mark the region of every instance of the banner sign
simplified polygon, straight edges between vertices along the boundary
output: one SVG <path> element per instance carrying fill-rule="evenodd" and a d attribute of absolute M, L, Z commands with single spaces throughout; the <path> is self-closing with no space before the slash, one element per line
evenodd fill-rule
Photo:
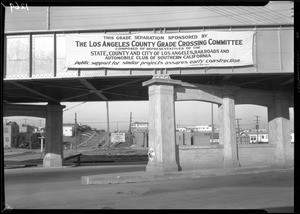
<path fill-rule="evenodd" d="M 111 142 L 115 143 L 118 142 L 125 142 L 125 133 L 111 133 Z"/>
<path fill-rule="evenodd" d="M 70 68 L 165 68 L 200 67 L 208 67 L 247 66 L 253 64 L 252 52 L 253 40 L 253 32 L 248 31 L 242 32 L 230 32 L 211 31 L 207 32 L 181 33 L 155 34 L 145 33 L 120 35 L 114 34 L 66 34 L 67 54 L 67 67 Z"/>

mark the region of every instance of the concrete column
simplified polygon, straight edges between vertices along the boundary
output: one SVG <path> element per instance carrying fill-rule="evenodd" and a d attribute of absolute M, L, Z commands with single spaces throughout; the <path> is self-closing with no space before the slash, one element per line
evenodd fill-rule
<path fill-rule="evenodd" d="M 189 132 L 184 132 L 184 141 L 186 146 L 191 146 L 191 133 Z"/>
<path fill-rule="evenodd" d="M 236 135 L 235 114 L 235 107 L 234 92 L 232 89 L 224 88 L 223 91 L 223 102 L 222 107 L 219 107 L 219 120 L 220 118 L 219 125 L 221 127 L 220 132 L 220 141 L 223 141 L 224 148 L 223 151 L 224 158 L 223 167 L 227 168 L 232 167 L 238 167 L 239 165 L 237 158 L 236 139 Z"/>
<path fill-rule="evenodd" d="M 268 107 L 268 115 L 269 137 L 269 144 L 276 144 L 275 153 L 275 164 L 279 165 L 292 164 L 291 154 L 292 156 L 291 139 L 290 132 L 289 109 L 289 103 L 283 94 L 279 92 L 275 92 L 275 96 L 274 100 L 275 106 L 273 107 Z"/>
<path fill-rule="evenodd" d="M 149 158 L 148 164 L 146 168 L 146 172 L 155 173 L 162 173 L 178 171 L 180 169 L 177 161 L 178 159 L 176 149 L 175 113 L 174 92 L 174 84 L 181 82 L 168 78 L 164 79 L 154 79 L 144 82 L 143 85 L 149 87 L 149 143 L 148 154 Z"/>
<path fill-rule="evenodd" d="M 176 144 L 180 146 L 183 146 L 184 144 L 184 133 L 182 132 L 176 132 Z"/>
<path fill-rule="evenodd" d="M 46 134 L 45 155 L 43 161 L 43 166 L 46 167 L 58 167 L 62 166 L 63 152 L 63 111 L 62 111 L 65 106 L 55 104 L 55 105 L 48 104 L 46 107 L 47 112 L 46 123 Z"/>

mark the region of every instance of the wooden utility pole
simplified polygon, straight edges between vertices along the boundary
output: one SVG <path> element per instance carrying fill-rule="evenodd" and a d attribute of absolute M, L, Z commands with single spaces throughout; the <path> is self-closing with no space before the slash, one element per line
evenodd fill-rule
<path fill-rule="evenodd" d="M 104 146 L 103 144 L 102 147 L 109 147 L 110 141 L 110 134 L 109 119 L 109 109 L 108 100 L 106 100 L 106 105 L 107 119 L 107 136 L 105 142 Z"/>
<path fill-rule="evenodd" d="M 75 113 L 75 150 L 77 153 L 77 128 L 78 130 L 77 123 L 77 113 Z"/>
<path fill-rule="evenodd" d="M 42 136 L 37 138 L 41 139 L 41 157 L 43 160 L 44 155 L 43 152 L 44 138 L 45 140 L 44 133 L 43 131 L 41 134 L 41 135 Z"/>
<path fill-rule="evenodd" d="M 130 112 L 130 117 L 129 130 L 129 142 L 131 146 L 132 140 L 132 134 L 131 136 L 132 132 L 131 128 L 132 120 L 132 112 Z"/>
<path fill-rule="evenodd" d="M 214 141 L 214 130 L 213 115 L 213 103 L 211 103 L 211 121 L 212 127 L 211 138 L 212 142 L 211 140 L 212 144 Z"/>
<path fill-rule="evenodd" d="M 236 142 L 237 156 L 238 164 L 239 162 L 239 168 L 241 165 L 239 161 L 239 154 L 238 156 L 239 152 L 238 146 L 239 142 L 237 140 Z M 242 119 L 238 118 L 236 119 L 237 123 L 238 128 L 237 126 L 238 132 L 238 136 L 240 132 L 240 126 L 239 121 Z"/>
<path fill-rule="evenodd" d="M 129 134 L 131 134 L 131 130 L 132 118 L 132 112 L 130 112 L 130 119 L 129 130 Z"/>
<path fill-rule="evenodd" d="M 238 118 L 236 119 L 237 123 L 237 127 L 238 135 L 240 132 L 240 126 L 239 121 L 243 119 Z"/>
<path fill-rule="evenodd" d="M 261 116 L 253 116 L 256 117 L 256 126 L 255 126 L 257 134 L 257 144 L 258 142 L 258 136 L 259 124 L 259 120 L 257 119 Z"/>
<path fill-rule="evenodd" d="M 110 136 L 109 121 L 109 108 L 108 101 L 106 101 L 106 105 L 107 115 L 107 140 L 106 145 L 108 145 L 110 140 Z"/>

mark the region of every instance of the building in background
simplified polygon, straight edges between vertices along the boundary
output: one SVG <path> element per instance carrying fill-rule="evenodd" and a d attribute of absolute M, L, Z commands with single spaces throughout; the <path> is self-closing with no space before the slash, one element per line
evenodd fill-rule
<path fill-rule="evenodd" d="M 45 132 L 45 128 L 41 127 L 34 127 L 34 131 L 32 132 L 37 133 L 43 134 Z"/>
<path fill-rule="evenodd" d="M 26 124 L 22 124 L 20 127 L 18 137 L 18 144 L 15 146 L 20 147 L 26 147 L 32 148 L 33 143 L 37 141 L 38 137 L 39 136 L 35 133 L 36 127 Z"/>
<path fill-rule="evenodd" d="M 176 131 L 183 132 L 187 132 L 187 128 L 185 127 L 176 126 Z"/>
<path fill-rule="evenodd" d="M 249 144 L 256 143 L 267 143 L 269 142 L 268 138 L 268 134 L 267 130 L 263 129 L 259 129 L 258 131 L 254 130 L 245 130 L 241 132 L 240 132 L 239 136 L 249 137 L 248 138 L 250 139 L 244 142 L 246 143 L 251 143 Z"/>
<path fill-rule="evenodd" d="M 181 126 L 177 125 L 176 128 L 177 131 L 184 132 L 192 132 L 190 131 L 199 132 L 212 132 L 212 126 L 210 125 L 203 125 L 187 126 Z M 216 127 L 214 127 L 214 131 L 217 131 Z"/>
<path fill-rule="evenodd" d="M 16 147 L 18 142 L 19 126 L 16 122 L 12 121 L 3 124 L 3 136 L 4 148 Z"/>

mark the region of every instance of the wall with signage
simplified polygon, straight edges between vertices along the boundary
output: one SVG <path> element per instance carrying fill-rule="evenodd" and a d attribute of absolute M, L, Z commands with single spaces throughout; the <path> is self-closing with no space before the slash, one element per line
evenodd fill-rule
<path fill-rule="evenodd" d="M 293 39 L 294 31 L 293 27 L 283 27 L 279 29 L 275 27 L 269 28 L 250 28 L 225 30 L 203 31 L 194 29 L 193 32 L 188 31 L 179 33 L 172 32 L 160 33 L 146 32 L 140 33 L 134 32 L 130 34 L 118 31 L 106 33 L 89 33 L 83 32 L 79 34 L 67 33 L 50 33 L 44 34 L 34 33 L 31 40 L 29 35 L 6 35 L 5 71 L 4 75 L 5 79 L 36 78 L 51 78 L 56 77 L 61 78 L 76 77 L 80 76 L 85 77 L 103 76 L 154 75 L 157 69 L 167 69 L 168 74 L 186 75 L 197 74 L 204 74 L 277 73 L 293 73 L 294 55 L 293 49 L 294 45 Z M 41 47 L 36 47 L 41 41 L 45 45 Z M 32 52 L 30 57 L 30 46 Z"/>
<path fill-rule="evenodd" d="M 138 34 L 116 35 L 112 34 L 66 35 L 67 58 L 66 59 L 68 68 L 97 68 L 101 67 L 112 68 L 155 68 L 200 67 L 221 67 L 244 66 L 253 65 L 253 31 L 237 32 L 213 32 L 206 32 L 162 34 Z"/>

